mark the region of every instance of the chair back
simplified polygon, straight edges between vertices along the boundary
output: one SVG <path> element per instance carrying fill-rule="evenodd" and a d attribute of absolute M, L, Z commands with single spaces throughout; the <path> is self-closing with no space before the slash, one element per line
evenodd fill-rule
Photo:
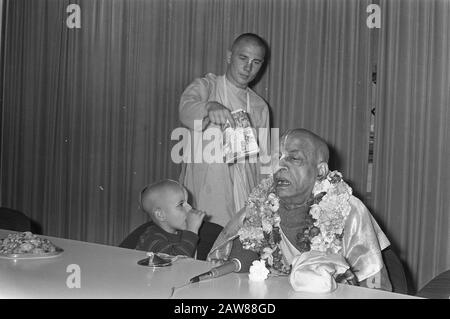
<path fill-rule="evenodd" d="M 119 245 L 119 247 L 131 249 L 135 249 L 138 243 L 140 237 L 151 224 L 152 226 L 153 222 L 151 221 L 148 222 L 143 224 L 138 227 L 125 238 Z"/>
<path fill-rule="evenodd" d="M 5 229 L 15 231 L 23 232 L 32 230 L 32 226 L 31 221 L 27 216 L 20 211 L 4 207 L 0 207 L 0 229 Z"/>
<path fill-rule="evenodd" d="M 197 247 L 197 259 L 202 260 L 206 260 L 208 255 L 215 241 L 219 235 L 223 228 L 222 226 L 212 222 L 204 221 L 201 226 L 198 233 L 199 237 L 199 241 Z"/>
<path fill-rule="evenodd" d="M 388 248 L 384 250 L 383 249 L 382 254 L 383 259 L 392 286 L 393 292 L 404 294 L 408 294 L 408 284 L 404 269 L 402 263 L 400 259 L 397 255 L 391 248 Z"/>
<path fill-rule="evenodd" d="M 450 299 L 450 269 L 440 274 L 429 282 L 421 289 L 420 289 L 416 295 L 420 297 L 436 299 Z"/>

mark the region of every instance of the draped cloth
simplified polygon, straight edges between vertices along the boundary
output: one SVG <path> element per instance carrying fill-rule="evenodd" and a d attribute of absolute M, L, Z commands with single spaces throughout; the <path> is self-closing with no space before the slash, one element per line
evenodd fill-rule
<path fill-rule="evenodd" d="M 208 128 L 221 128 L 211 123 L 198 127 L 194 125 L 196 120 L 201 122 L 207 115 L 206 104 L 210 101 L 215 101 L 221 103 L 231 111 L 242 109 L 247 111 L 253 128 L 269 128 L 269 111 L 267 103 L 253 91 L 249 88 L 245 89 L 240 89 L 229 82 L 224 75 L 219 76 L 208 74 L 203 78 L 197 79 L 187 87 L 181 97 L 179 109 L 180 121 L 191 130 L 191 159 L 185 161 L 180 177 L 180 181 L 192 195 L 192 203 L 197 209 L 205 211 L 209 217 L 209 221 L 225 226 L 234 214 L 243 207 L 250 191 L 260 182 L 260 165 L 256 160 L 252 162 L 247 161 L 235 164 L 217 163 L 208 163 L 204 160 L 194 163 L 195 154 L 202 154 L 209 142 L 205 139 L 202 143 L 201 131 Z M 260 155 L 268 154 L 269 143 L 267 135 L 266 141 L 259 141 Z M 195 139 L 195 134 L 201 135 Z"/>
<path fill-rule="evenodd" d="M 390 282 L 383 271 L 381 272 L 384 266 L 382 258 L 381 251 L 390 245 L 389 241 L 366 207 L 358 198 L 351 196 L 349 202 L 351 208 L 350 212 L 345 221 L 344 230 L 344 235 L 342 241 L 341 259 L 332 254 L 326 254 L 318 258 L 314 254 L 316 266 L 312 269 L 321 269 L 317 263 L 324 264 L 335 265 L 335 275 L 344 270 L 343 263 L 354 272 L 359 282 L 375 276 L 381 275 L 381 282 Z M 231 252 L 232 240 L 238 236 L 238 232 L 243 223 L 245 216 L 245 209 L 242 209 L 226 226 L 215 242 L 212 249 L 209 254 L 208 259 L 226 260 Z M 314 260 L 308 260 L 308 255 L 301 254 L 295 246 L 284 234 L 281 227 L 281 238 L 280 247 L 286 261 L 293 266 L 291 276 L 296 276 L 295 272 L 299 267 L 299 263 L 306 263 L 311 266 Z M 385 285 L 389 287 L 390 283 Z"/>
<path fill-rule="evenodd" d="M 334 279 L 336 275 L 344 273 L 349 267 L 344 257 L 340 254 L 328 254 L 316 251 L 309 251 L 295 257 L 293 261 L 293 266 L 289 280 L 294 290 L 297 291 L 319 293 L 325 293 L 334 291 L 337 287 L 337 283 Z"/>

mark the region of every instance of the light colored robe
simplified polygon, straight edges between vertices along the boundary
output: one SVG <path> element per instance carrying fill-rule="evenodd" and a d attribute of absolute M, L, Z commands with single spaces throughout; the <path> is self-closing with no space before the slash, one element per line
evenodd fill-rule
<path fill-rule="evenodd" d="M 180 182 L 185 186 L 192 196 L 193 206 L 200 210 L 205 211 L 210 221 L 220 225 L 225 226 L 232 216 L 243 207 L 250 191 L 258 184 L 261 178 L 260 163 L 239 163 L 230 165 L 223 163 L 195 163 L 191 163 L 184 163 L 180 177 Z M 252 126 L 256 128 L 269 128 L 269 109 L 267 103 L 251 89 L 240 89 L 226 80 L 226 89 L 224 89 L 224 75 L 220 76 L 208 74 L 203 78 L 198 78 L 186 88 L 181 97 L 179 108 L 179 114 L 182 124 L 190 129 L 192 141 L 191 155 L 201 153 L 209 141 L 201 142 L 200 138 L 194 139 L 194 120 L 201 120 L 207 117 L 206 105 L 208 101 L 215 101 L 224 105 L 231 111 L 242 109 L 248 112 Z M 259 141 L 260 155 L 269 154 L 269 134 L 265 141 Z M 211 127 L 220 127 L 210 123 L 207 127 L 202 127 L 202 130 Z M 247 93 L 250 107 L 247 111 Z"/>

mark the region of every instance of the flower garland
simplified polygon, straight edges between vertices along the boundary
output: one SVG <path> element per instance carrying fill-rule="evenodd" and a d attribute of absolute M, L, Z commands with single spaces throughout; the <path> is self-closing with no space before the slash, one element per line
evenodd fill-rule
<path fill-rule="evenodd" d="M 325 179 L 316 183 L 313 189 L 314 202 L 310 209 L 309 213 L 315 221 L 314 226 L 320 229 L 319 234 L 311 239 L 311 249 L 324 252 L 335 253 L 341 253 L 343 233 L 346 219 L 350 212 L 351 208 L 349 201 L 352 194 L 352 190 L 344 181 L 341 172 L 334 171 L 329 173 Z"/>
<path fill-rule="evenodd" d="M 274 192 L 275 191 L 272 175 L 262 181 L 251 193 L 246 203 L 246 215 L 243 225 L 238 233 L 239 237 L 244 249 L 248 249 L 256 252 L 260 254 L 262 260 L 267 260 L 268 267 L 276 270 L 285 274 L 290 273 L 290 266 L 284 261 L 279 244 L 281 242 L 280 225 L 281 219 L 277 212 L 279 208 L 279 199 Z"/>
<path fill-rule="evenodd" d="M 342 240 L 345 220 L 352 208 L 348 202 L 353 191 L 344 181 L 340 172 L 332 171 L 325 178 L 316 182 L 312 194 L 312 198 L 309 203 L 310 209 L 306 222 L 307 226 L 302 229 L 297 235 L 297 245 L 301 253 L 312 250 L 334 253 L 339 253 L 342 248 Z M 281 218 L 277 212 L 279 208 L 279 199 L 276 195 L 272 175 L 262 181 L 251 193 L 246 203 L 246 215 L 243 225 L 238 234 L 244 249 L 248 249 L 259 253 L 262 260 L 266 260 L 268 267 L 272 273 L 276 272 L 286 274 L 290 273 L 290 267 L 284 259 L 280 246 L 281 239 L 280 228 Z"/>

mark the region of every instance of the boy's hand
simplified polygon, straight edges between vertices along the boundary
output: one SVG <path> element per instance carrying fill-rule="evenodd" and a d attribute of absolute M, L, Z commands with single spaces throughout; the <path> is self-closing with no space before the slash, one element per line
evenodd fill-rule
<path fill-rule="evenodd" d="M 186 221 L 187 222 L 187 226 L 186 230 L 190 231 L 197 234 L 205 216 L 205 212 L 193 209 L 191 209 L 188 213 Z"/>

